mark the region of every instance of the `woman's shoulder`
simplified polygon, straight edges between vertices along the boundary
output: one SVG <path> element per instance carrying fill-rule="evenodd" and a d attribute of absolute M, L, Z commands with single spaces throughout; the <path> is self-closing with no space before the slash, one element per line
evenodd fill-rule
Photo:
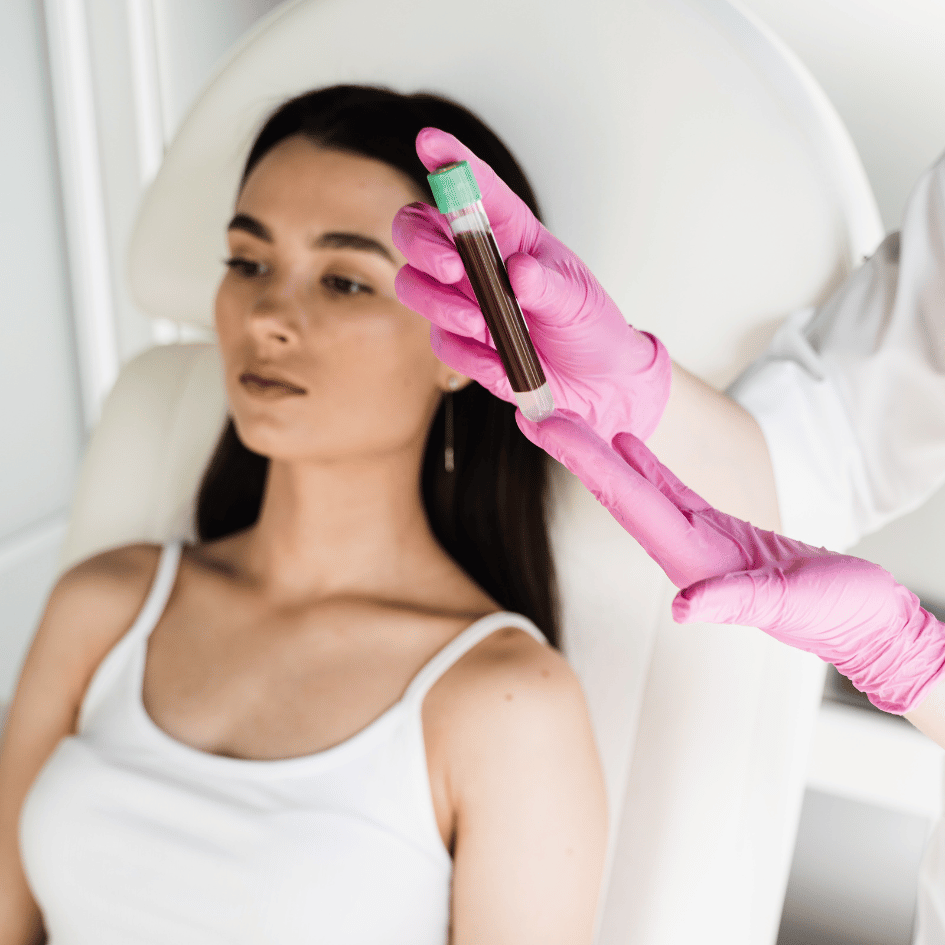
<path fill-rule="evenodd" d="M 10 713 L 28 721 L 18 723 L 37 744 L 45 742 L 51 745 L 74 726 L 79 705 L 92 674 L 110 649 L 131 626 L 147 597 L 160 557 L 160 546 L 141 544 L 112 549 L 88 558 L 66 571 L 54 585 L 22 670 L 14 705 L 23 710 Z"/>
<path fill-rule="evenodd" d="M 100 615 L 111 609 L 124 610 L 137 604 L 140 610 L 156 572 L 162 549 L 159 544 L 137 543 L 105 550 L 80 561 L 62 574 L 54 587 L 53 597 L 68 598 L 71 604 L 86 599 L 94 602 Z"/>
<path fill-rule="evenodd" d="M 428 694 L 429 712 L 445 723 L 444 730 L 450 732 L 449 741 L 478 753 L 503 743 L 511 747 L 521 739 L 528 739 L 543 731 L 550 731 L 587 722 L 587 709 L 581 685 L 574 671 L 560 652 L 511 623 L 493 632 L 467 652 L 441 678 Z"/>
<path fill-rule="evenodd" d="M 455 665 L 455 682 L 463 688 L 484 697 L 506 685 L 513 684 L 523 691 L 533 691 L 536 697 L 547 691 L 552 692 L 561 687 L 568 687 L 577 683 L 576 677 L 563 655 L 557 650 L 510 620 L 505 626 L 501 625 L 469 650 Z"/>
<path fill-rule="evenodd" d="M 92 660 L 96 664 L 104 654 L 131 625 L 144 604 L 156 572 L 161 552 L 161 546 L 143 543 L 124 546 L 100 552 L 74 565 L 59 578 L 50 595 L 39 633 L 58 649 L 64 649 L 83 657 L 82 664 Z"/>

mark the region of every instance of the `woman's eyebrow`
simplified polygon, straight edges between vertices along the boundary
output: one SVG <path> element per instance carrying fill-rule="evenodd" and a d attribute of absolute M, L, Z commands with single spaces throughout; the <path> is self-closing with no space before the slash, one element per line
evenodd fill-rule
<path fill-rule="evenodd" d="M 237 213 L 228 224 L 227 230 L 242 230 L 266 242 L 273 243 L 273 237 L 271 231 L 262 223 L 255 218 L 245 213 Z"/>
<path fill-rule="evenodd" d="M 340 232 L 328 232 L 311 241 L 311 247 L 318 249 L 351 249 L 370 252 L 380 255 L 392 263 L 398 265 L 389 249 L 377 240 L 360 234 Z M 268 243 L 275 242 L 272 233 L 262 222 L 245 213 L 237 213 L 228 224 L 227 230 L 242 230 Z"/>
<path fill-rule="evenodd" d="M 352 249 L 371 252 L 381 255 L 395 265 L 399 265 L 389 250 L 380 242 L 372 238 L 358 234 L 339 232 L 330 232 L 321 235 L 312 242 L 313 248 L 326 249 Z"/>

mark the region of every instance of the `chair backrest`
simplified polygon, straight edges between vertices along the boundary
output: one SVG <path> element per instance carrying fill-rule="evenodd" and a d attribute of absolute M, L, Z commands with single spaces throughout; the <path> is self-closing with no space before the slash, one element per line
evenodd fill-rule
<path fill-rule="evenodd" d="M 551 228 L 586 260 L 634 324 L 658 333 L 682 365 L 723 384 L 760 350 L 777 321 L 792 308 L 819 300 L 881 238 L 878 217 L 861 165 L 839 121 L 814 83 L 771 36 L 724 0 L 480 0 L 466 19 L 438 0 L 298 0 L 265 19 L 236 50 L 186 118 L 142 206 L 128 258 L 132 292 L 152 316 L 208 327 L 224 249 L 223 235 L 248 145 L 265 115 L 287 96 L 320 85 L 354 82 L 445 93 L 481 114 L 508 143 L 532 179 Z M 566 651 L 584 683 L 605 768 L 614 826 L 613 860 L 600 941 L 773 943 L 800 804 L 807 737 L 818 698 L 816 667 L 744 634 L 673 626 L 667 611 L 672 588 L 650 561 L 571 476 L 556 468 L 553 511 L 555 556 L 563 594 Z M 117 543 L 185 534 L 193 493 L 225 411 L 214 351 L 200 345 L 153 349 L 124 369 L 90 447 L 64 552 L 65 564 Z"/>

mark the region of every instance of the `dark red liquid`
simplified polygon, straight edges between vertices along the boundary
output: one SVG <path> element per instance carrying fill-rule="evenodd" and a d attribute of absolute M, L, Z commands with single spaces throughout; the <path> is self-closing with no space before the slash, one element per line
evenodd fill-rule
<path fill-rule="evenodd" d="M 472 231 L 454 235 L 456 246 L 513 391 L 518 392 L 533 391 L 545 384 L 546 379 L 529 336 L 521 310 L 511 288 L 508 274 L 493 235 L 487 232 Z"/>

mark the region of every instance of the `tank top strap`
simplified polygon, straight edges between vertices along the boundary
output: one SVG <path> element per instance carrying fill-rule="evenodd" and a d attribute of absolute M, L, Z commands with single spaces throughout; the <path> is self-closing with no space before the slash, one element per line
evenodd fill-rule
<path fill-rule="evenodd" d="M 155 627 L 163 612 L 174 586 L 184 545 L 181 541 L 171 541 L 163 545 L 160 555 L 158 566 L 146 599 L 136 619 L 126 635 L 129 638 L 147 637 Z"/>
<path fill-rule="evenodd" d="M 157 624 L 163 612 L 174 585 L 182 550 L 182 542 L 176 541 L 167 543 L 162 547 L 157 568 L 144 602 L 131 626 L 100 663 L 92 677 L 81 704 L 78 727 L 80 732 L 85 729 L 90 719 L 111 693 L 118 691 L 125 693 L 125 698 L 135 699 L 140 696 L 139 682 L 134 672 L 129 676 L 129 663 L 134 666 L 134 660 L 140 660 L 143 666 L 145 644 L 151 632 Z"/>
<path fill-rule="evenodd" d="M 547 644 L 547 639 L 532 621 L 520 614 L 502 611 L 488 615 L 476 621 L 459 634 L 437 653 L 430 660 L 418 673 L 409 684 L 402 701 L 406 703 L 419 704 L 437 680 L 464 655 L 476 645 L 497 630 L 509 627 L 515 627 L 523 630 L 541 643 Z"/>

